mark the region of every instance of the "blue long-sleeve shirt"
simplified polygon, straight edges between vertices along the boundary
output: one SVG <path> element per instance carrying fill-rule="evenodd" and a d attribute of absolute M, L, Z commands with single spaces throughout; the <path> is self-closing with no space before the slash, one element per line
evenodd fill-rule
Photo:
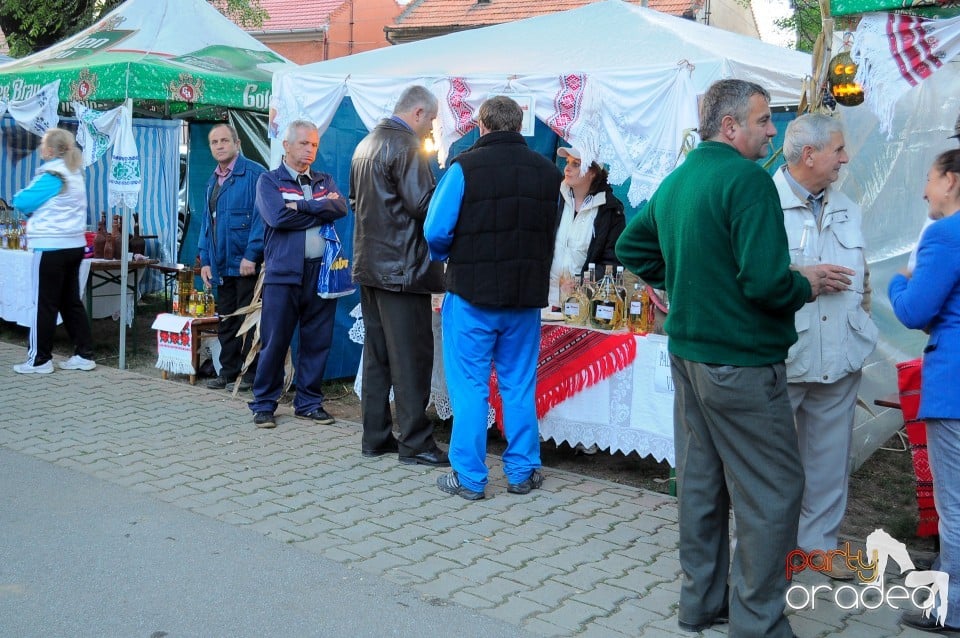
<path fill-rule="evenodd" d="M 43 173 L 38 176 L 25 188 L 14 195 L 12 202 L 14 208 L 29 215 L 36 211 L 40 206 L 57 195 L 63 187 L 64 181 L 51 173 Z"/>
<path fill-rule="evenodd" d="M 454 163 L 446 172 L 437 185 L 429 205 L 427 215 L 424 224 L 424 235 L 428 243 L 430 256 L 433 261 L 444 261 L 448 258 L 453 239 L 453 231 L 457 224 L 464 193 L 465 181 L 463 172 L 459 163 Z"/>

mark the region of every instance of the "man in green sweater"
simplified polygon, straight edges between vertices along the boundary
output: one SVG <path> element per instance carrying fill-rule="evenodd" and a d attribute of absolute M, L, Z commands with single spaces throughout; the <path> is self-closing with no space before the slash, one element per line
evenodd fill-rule
<path fill-rule="evenodd" d="M 621 262 L 654 287 L 667 289 L 671 305 L 666 322 L 675 394 L 674 428 L 679 502 L 680 558 L 683 575 L 680 597 L 679 628 L 697 632 L 730 619 L 730 637 L 789 638 L 794 635 L 785 616 L 785 558 L 795 548 L 803 478 L 783 362 L 796 337 L 793 314 L 820 293 L 840 290 L 849 285 L 848 270 L 827 264 L 791 271 L 782 211 L 773 181 L 756 160 L 766 156 L 776 130 L 771 121 L 768 91 L 755 84 L 738 80 L 722 80 L 709 87 L 700 107 L 700 134 L 703 141 L 663 183 L 622 234 L 615 249 Z M 729 506 L 736 512 L 737 544 L 732 560 L 729 554 Z"/>

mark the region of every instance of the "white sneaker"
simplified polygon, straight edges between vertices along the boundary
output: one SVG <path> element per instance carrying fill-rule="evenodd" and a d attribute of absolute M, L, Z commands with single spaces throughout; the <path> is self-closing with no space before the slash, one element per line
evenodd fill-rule
<path fill-rule="evenodd" d="M 78 370 L 89 371 L 96 368 L 96 364 L 94 361 L 86 359 L 78 355 L 73 355 L 70 359 L 60 362 L 59 367 L 64 370 Z"/>
<path fill-rule="evenodd" d="M 21 374 L 49 374 L 54 372 L 53 362 L 49 360 L 48 361 L 38 366 L 34 366 L 30 361 L 19 364 L 13 366 L 14 372 Z"/>

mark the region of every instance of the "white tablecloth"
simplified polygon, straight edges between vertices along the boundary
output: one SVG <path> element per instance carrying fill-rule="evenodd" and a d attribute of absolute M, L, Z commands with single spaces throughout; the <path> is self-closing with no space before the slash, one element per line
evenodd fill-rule
<path fill-rule="evenodd" d="M 673 467 L 675 463 L 673 428 L 673 390 L 666 336 L 651 335 L 636 338 L 637 354 L 633 363 L 623 370 L 576 394 L 548 411 L 539 422 L 542 439 L 574 446 L 579 443 L 587 447 L 595 444 L 602 450 L 638 453 L 641 457 L 651 455 L 658 461 L 666 460 Z M 434 363 L 430 400 L 440 418 L 446 419 L 452 416 L 443 370 L 442 355 L 442 329 L 439 313 L 434 313 L 433 327 L 435 340 Z M 363 344 L 362 318 L 358 304 L 351 314 L 358 320 L 349 333 L 352 340 Z M 354 384 L 355 394 L 360 395 L 362 384 L 362 362 Z M 493 413 L 491 409 L 489 422 L 493 424 Z"/>
<path fill-rule="evenodd" d="M 0 318 L 29 328 L 35 319 L 37 294 L 37 275 L 39 266 L 40 252 L 0 249 Z M 118 284 L 101 286 L 93 293 L 93 318 L 111 317 L 119 318 L 120 297 Z M 86 286 L 90 273 L 91 259 L 83 259 L 79 275 L 79 284 L 81 300 L 85 301 Z M 131 293 L 128 297 L 128 308 L 133 309 L 133 298 Z M 127 317 L 130 325 L 131 316 Z"/>
<path fill-rule="evenodd" d="M 658 461 L 666 460 L 673 467 L 675 462 L 673 428 L 673 390 L 666 336 L 651 335 L 644 337 L 636 337 L 637 354 L 633 363 L 623 370 L 576 394 L 547 412 L 540 420 L 540 434 L 545 439 L 551 439 L 558 443 L 597 445 L 601 450 L 635 452 L 642 456 L 651 455 Z"/>

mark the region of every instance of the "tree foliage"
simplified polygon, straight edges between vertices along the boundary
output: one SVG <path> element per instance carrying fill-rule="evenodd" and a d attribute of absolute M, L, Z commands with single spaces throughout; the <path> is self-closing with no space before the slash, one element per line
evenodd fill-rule
<path fill-rule="evenodd" d="M 794 33 L 796 40 L 795 48 L 801 51 L 812 52 L 818 36 L 822 30 L 822 18 L 818 0 L 791 0 L 792 15 L 775 21 L 777 27 Z"/>
<path fill-rule="evenodd" d="M 94 23 L 121 4 L 124 0 L 3 0 L 0 4 L 0 29 L 5 34 L 12 57 L 21 57 L 45 49 Z M 267 15 L 259 0 L 206 0 L 240 26 L 261 26 Z"/>

